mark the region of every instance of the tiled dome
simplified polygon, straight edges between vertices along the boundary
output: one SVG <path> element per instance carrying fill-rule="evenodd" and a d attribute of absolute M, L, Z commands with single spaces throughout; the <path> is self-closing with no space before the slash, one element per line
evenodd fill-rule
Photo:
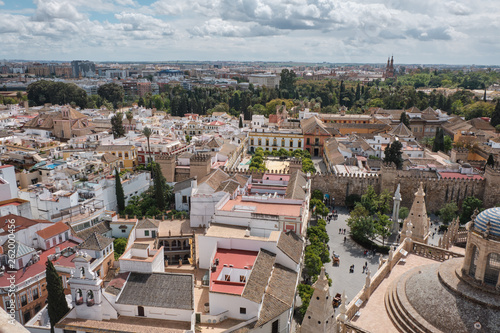
<path fill-rule="evenodd" d="M 500 207 L 495 207 L 482 211 L 476 218 L 474 225 L 475 230 L 483 232 L 486 231 L 488 222 L 490 222 L 490 234 L 495 236 L 500 237 Z"/>

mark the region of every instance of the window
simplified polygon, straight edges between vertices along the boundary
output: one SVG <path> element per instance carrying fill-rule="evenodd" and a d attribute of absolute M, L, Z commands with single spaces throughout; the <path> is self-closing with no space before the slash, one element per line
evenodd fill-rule
<path fill-rule="evenodd" d="M 242 307 L 240 307 L 240 314 L 246 314 L 246 308 Z"/>
<path fill-rule="evenodd" d="M 28 312 L 25 312 L 23 316 L 24 320 L 24 323 L 28 322 L 31 319 L 31 315 L 30 311 L 26 311 Z"/>
<path fill-rule="evenodd" d="M 124 229 L 121 230 L 123 234 L 124 233 L 127 231 Z"/>
<path fill-rule="evenodd" d="M 230 275 L 226 274 L 224 278 L 226 282 L 227 281 L 232 281 L 230 279 Z"/>
<path fill-rule="evenodd" d="M 301 141 L 298 141 L 298 148 L 301 148 Z"/>
<path fill-rule="evenodd" d="M 34 288 L 33 291 L 33 300 L 35 300 L 39 298 L 39 293 L 38 288 Z"/>
<path fill-rule="evenodd" d="M 315 145 L 319 145 L 319 138 L 315 138 Z"/>
<path fill-rule="evenodd" d="M 39 312 L 41 309 L 41 305 L 37 305 L 35 308 L 35 314 Z"/>
<path fill-rule="evenodd" d="M 145 236 L 149 236 L 149 230 L 145 230 L 144 233 Z"/>
<path fill-rule="evenodd" d="M 26 294 L 22 294 L 24 295 L 21 295 L 21 306 L 26 306 L 27 304 L 27 299 Z"/>
<path fill-rule="evenodd" d="M 242 275 L 240 275 L 240 283 L 245 283 L 246 281 L 246 276 Z"/>
<path fill-rule="evenodd" d="M 266 146 L 269 146 L 269 139 L 266 139 Z"/>
<path fill-rule="evenodd" d="M 184 203 L 184 204 L 188 202 L 187 197 L 188 196 L 182 196 L 182 203 Z"/>
<path fill-rule="evenodd" d="M 306 143 L 308 145 L 310 145 L 310 138 L 307 138 Z"/>
<path fill-rule="evenodd" d="M 279 320 L 277 320 L 272 323 L 272 328 L 271 332 L 274 333 L 278 333 L 279 331 L 278 332 L 279 326 Z"/>

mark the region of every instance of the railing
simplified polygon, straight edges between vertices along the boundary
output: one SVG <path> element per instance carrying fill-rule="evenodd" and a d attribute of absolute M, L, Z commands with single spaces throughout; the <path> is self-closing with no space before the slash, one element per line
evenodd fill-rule
<path fill-rule="evenodd" d="M 343 328 L 341 328 L 341 332 L 346 333 L 370 333 L 370 332 L 360 327 L 355 325 L 351 322 L 347 322 L 340 325 L 343 325 Z"/>
<path fill-rule="evenodd" d="M 204 323 L 212 323 L 214 324 L 219 323 L 228 318 L 229 309 L 217 315 L 208 315 L 202 314 L 201 317 L 201 322 Z"/>
<path fill-rule="evenodd" d="M 420 256 L 434 260 L 441 261 L 447 260 L 451 258 L 457 258 L 464 257 L 464 255 L 447 250 L 439 248 L 425 244 L 417 242 L 413 242 L 412 253 Z"/>

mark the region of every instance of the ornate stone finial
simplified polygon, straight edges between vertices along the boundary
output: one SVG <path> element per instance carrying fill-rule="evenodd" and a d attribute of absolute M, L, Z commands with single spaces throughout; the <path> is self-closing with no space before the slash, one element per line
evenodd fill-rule
<path fill-rule="evenodd" d="M 323 266 L 322 265 L 320 274 L 319 279 L 324 280 L 326 279 L 325 271 L 325 267 Z"/>
<path fill-rule="evenodd" d="M 401 200 L 400 188 L 400 184 L 398 182 L 398 185 L 393 199 L 396 200 Z"/>
<path fill-rule="evenodd" d="M 443 248 L 442 243 L 442 238 L 439 238 L 438 245 L 439 248 Z"/>
<path fill-rule="evenodd" d="M 371 274 L 370 270 L 367 270 L 367 275 L 365 281 L 365 288 L 368 289 L 370 287 L 371 283 Z"/>
<path fill-rule="evenodd" d="M 491 230 L 491 220 L 488 220 L 487 224 L 486 225 L 486 230 L 484 232 L 484 236 L 485 238 L 489 237 Z"/>
<path fill-rule="evenodd" d="M 341 297 L 341 303 L 339 311 L 340 311 L 340 318 L 339 316 L 340 321 L 345 322 L 347 321 L 346 310 L 346 302 L 347 298 L 345 294 L 345 290 L 344 290 Z"/>
<path fill-rule="evenodd" d="M 406 237 L 411 239 L 413 231 L 412 232 L 413 225 L 410 219 L 407 224 Z"/>
<path fill-rule="evenodd" d="M 388 261 L 392 261 L 394 252 L 392 248 L 389 250 L 388 257 Z"/>

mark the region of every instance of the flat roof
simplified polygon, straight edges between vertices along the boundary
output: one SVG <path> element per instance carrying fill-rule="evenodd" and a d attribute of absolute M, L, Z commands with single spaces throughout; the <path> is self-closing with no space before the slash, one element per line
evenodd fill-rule
<path fill-rule="evenodd" d="M 251 213 L 270 215 L 287 216 L 301 217 L 301 204 L 290 204 L 269 202 L 243 201 L 241 196 L 237 196 L 235 200 L 230 200 L 219 210 L 224 211 L 231 211 L 238 210 L 236 206 L 243 207 L 252 207 L 256 208 Z"/>
<path fill-rule="evenodd" d="M 190 329 L 190 323 L 186 322 L 146 318 L 133 317 L 123 316 L 119 316 L 118 319 L 105 320 L 101 321 L 96 320 L 80 319 L 66 318 L 59 322 L 56 327 L 60 327 L 71 331 L 71 329 L 81 331 L 82 329 L 88 329 L 92 331 L 120 333 L 138 332 L 161 333 L 183 333 Z"/>
<path fill-rule="evenodd" d="M 277 242 L 280 235 L 280 231 L 271 231 L 268 237 L 255 236 L 251 235 L 247 237 L 246 234 L 246 227 L 235 226 L 223 224 L 211 223 L 209 228 L 204 236 L 213 237 L 227 238 L 244 239 L 257 240 L 264 241 Z"/>
<path fill-rule="evenodd" d="M 245 287 L 246 283 L 243 283 L 231 281 L 223 281 L 217 280 L 225 265 L 233 265 L 232 268 L 245 269 L 244 267 L 250 271 L 253 267 L 259 252 L 255 251 L 250 251 L 230 249 L 218 248 L 213 260 L 219 259 L 219 263 L 216 267 L 216 271 L 211 271 L 210 276 L 210 291 L 230 294 L 241 295 Z"/>

